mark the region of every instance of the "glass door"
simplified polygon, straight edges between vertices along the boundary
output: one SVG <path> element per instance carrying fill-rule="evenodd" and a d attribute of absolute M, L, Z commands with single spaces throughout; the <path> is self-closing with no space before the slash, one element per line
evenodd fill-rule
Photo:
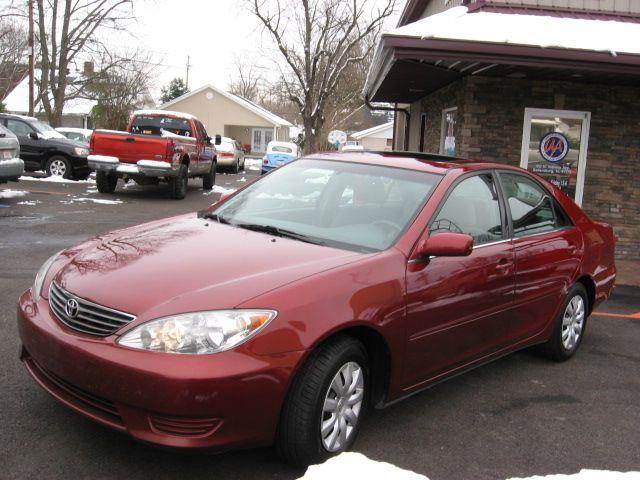
<path fill-rule="evenodd" d="M 263 140 L 262 135 L 263 131 L 260 129 L 253 129 L 253 133 L 252 138 L 253 136 L 252 145 L 252 152 L 263 153 L 265 150 L 263 146 Z"/>
<path fill-rule="evenodd" d="M 590 121 L 590 112 L 583 112 L 526 108 L 525 113 L 521 158 L 521 167 L 539 175 L 557 186 L 573 199 L 578 205 L 582 204 L 587 157 Z"/>

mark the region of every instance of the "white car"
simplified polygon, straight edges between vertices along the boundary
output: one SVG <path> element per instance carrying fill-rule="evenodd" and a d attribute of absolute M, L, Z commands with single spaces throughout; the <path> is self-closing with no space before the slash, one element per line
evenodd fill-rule
<path fill-rule="evenodd" d="M 343 146 L 341 151 L 344 152 L 364 151 L 364 147 L 362 145 L 352 144 L 345 144 L 347 145 Z"/>
<path fill-rule="evenodd" d="M 89 129 L 78 128 L 68 127 L 60 127 L 55 129 L 69 139 L 82 143 L 88 146 L 90 141 L 93 130 Z"/>
<path fill-rule="evenodd" d="M 230 167 L 233 173 L 237 173 L 245 168 L 245 154 L 241 144 L 237 140 L 227 137 L 222 137 L 220 145 L 216 145 L 217 157 L 217 163 L 218 167 Z"/>

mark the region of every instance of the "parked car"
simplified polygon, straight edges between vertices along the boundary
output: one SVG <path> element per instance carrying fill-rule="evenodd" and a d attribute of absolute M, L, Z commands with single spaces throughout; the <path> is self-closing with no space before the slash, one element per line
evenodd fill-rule
<path fill-rule="evenodd" d="M 9 181 L 17 181 L 24 171 L 24 162 L 19 157 L 20 152 L 19 143 L 16 136 L 0 124 L 0 183 L 6 183 Z"/>
<path fill-rule="evenodd" d="M 199 214 L 191 213 L 102 235 L 51 257 L 38 272 L 33 286 L 18 299 L 18 326 L 22 343 L 22 361 L 37 383 L 69 407 L 102 424 L 127 433 L 145 443 L 177 448 L 221 450 L 276 443 L 279 454 L 296 465 L 314 464 L 351 447 L 360 429 L 363 411 L 369 407 L 382 408 L 445 379 L 531 345 L 558 362 L 571 358 L 580 346 L 591 311 L 611 294 L 617 272 L 614 262 L 615 237 L 610 225 L 593 221 L 565 194 L 548 182 L 521 169 L 498 164 L 450 161 L 444 157 L 415 154 L 334 153 L 302 158 L 233 193 Z"/>
<path fill-rule="evenodd" d="M 78 142 L 83 144 L 88 147 L 93 130 L 89 129 L 68 127 L 60 127 L 55 129 L 67 138 Z"/>
<path fill-rule="evenodd" d="M 344 152 L 364 151 L 364 147 L 362 145 L 356 144 L 350 144 L 348 143 L 342 147 L 341 151 Z"/>
<path fill-rule="evenodd" d="M 169 183 L 172 199 L 182 199 L 186 196 L 189 177 L 201 177 L 203 182 L 203 189 L 211 190 L 215 183 L 217 154 L 215 145 L 219 145 L 222 137 L 217 136 L 214 143 L 201 122 L 193 116 L 183 113 L 160 110 L 141 110 L 133 113 L 126 132 L 103 130 L 95 130 L 91 138 L 90 147 L 89 165 L 96 170 L 96 181 L 98 190 L 102 193 L 113 193 L 116 189 L 118 178 L 132 179 L 141 185 L 158 184 L 161 180 Z"/>
<path fill-rule="evenodd" d="M 20 144 L 20 156 L 24 162 L 25 170 L 30 171 L 44 170 L 48 176 L 79 180 L 88 178 L 90 172 L 87 161 L 88 149 L 80 143 L 68 139 L 49 125 L 33 117 L 9 114 L 0 114 L 0 123 L 16 135 Z"/>
<path fill-rule="evenodd" d="M 300 157 L 300 152 L 297 144 L 290 142 L 273 141 L 268 144 L 266 155 L 264 156 L 261 170 L 261 174 L 267 173 L 279 167 L 287 164 Z"/>
<path fill-rule="evenodd" d="M 233 173 L 237 173 L 245 168 L 245 154 L 242 145 L 237 140 L 222 136 L 220 145 L 217 146 L 218 157 L 218 167 L 225 167 L 230 168 Z"/>

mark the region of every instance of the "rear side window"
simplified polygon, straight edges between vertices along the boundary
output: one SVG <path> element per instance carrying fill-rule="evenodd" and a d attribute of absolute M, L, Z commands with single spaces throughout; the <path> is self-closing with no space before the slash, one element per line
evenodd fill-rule
<path fill-rule="evenodd" d="M 550 231 L 570 225 L 570 221 L 552 197 L 539 185 L 534 181 L 522 175 L 501 173 L 500 178 L 513 222 L 514 237 L 520 237 Z"/>
<path fill-rule="evenodd" d="M 430 236 L 445 232 L 466 233 L 473 237 L 475 246 L 502 240 L 503 232 L 499 198 L 493 176 L 489 174 L 482 174 L 465 179 L 454 188 L 437 215 L 430 228 Z"/>
<path fill-rule="evenodd" d="M 30 133 L 34 131 L 31 127 L 24 122 L 17 120 L 11 119 L 7 119 L 7 128 L 14 133 L 17 137 L 27 137 Z"/>

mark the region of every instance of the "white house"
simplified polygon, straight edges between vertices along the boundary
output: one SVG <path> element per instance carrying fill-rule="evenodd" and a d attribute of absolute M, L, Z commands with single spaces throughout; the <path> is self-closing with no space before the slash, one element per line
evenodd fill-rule
<path fill-rule="evenodd" d="M 365 150 L 386 151 L 392 150 L 393 140 L 393 130 L 394 122 L 389 122 L 368 129 L 357 132 L 351 134 L 351 137 L 359 142 Z"/>

